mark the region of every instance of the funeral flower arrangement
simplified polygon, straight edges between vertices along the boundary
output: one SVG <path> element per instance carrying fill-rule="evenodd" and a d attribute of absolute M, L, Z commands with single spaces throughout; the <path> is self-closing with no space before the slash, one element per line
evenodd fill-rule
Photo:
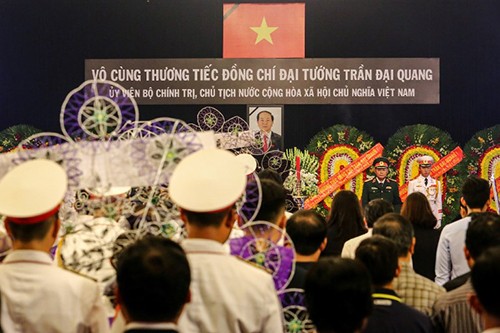
<path fill-rule="evenodd" d="M 389 138 L 384 150 L 384 154 L 389 160 L 392 166 L 389 170 L 389 177 L 395 179 L 397 183 L 401 186 L 418 176 L 418 165 L 417 160 L 419 156 L 428 155 L 433 157 L 436 162 L 448 154 L 458 146 L 447 132 L 432 126 L 424 124 L 417 124 L 400 128 L 393 136 Z M 459 191 L 461 184 L 458 168 L 456 167 L 447 171 L 438 181 L 441 181 L 443 197 L 443 225 L 450 223 L 458 213 L 459 207 Z M 402 197 L 403 202 L 406 199 Z"/>
<path fill-rule="evenodd" d="M 373 138 L 365 132 L 361 131 L 354 127 L 341 124 L 338 124 L 323 130 L 315 135 L 309 142 L 308 149 L 311 153 L 318 157 L 319 161 L 318 179 L 321 184 L 344 168 L 370 149 L 375 145 Z M 366 177 L 366 173 L 362 172 L 342 186 L 342 189 L 352 190 L 361 198 L 363 186 Z M 323 205 L 319 205 L 318 208 L 322 214 L 326 215 L 331 205 L 333 194 L 323 200 Z"/>
<path fill-rule="evenodd" d="M 0 132 L 0 153 L 4 153 L 13 150 L 25 139 L 37 133 L 42 132 L 32 126 L 20 124 L 22 125 L 16 125 L 8 128 Z"/>
<path fill-rule="evenodd" d="M 464 147 L 464 160 L 458 165 L 460 174 L 465 175 L 474 175 L 490 181 L 494 180 L 496 184 L 500 175 L 500 125 L 495 125 L 495 126 L 479 131 L 468 141 Z M 490 209 L 496 211 L 497 209 L 496 204 L 493 199 L 490 204 Z"/>
<path fill-rule="evenodd" d="M 318 188 L 318 180 L 317 176 L 318 162 L 318 158 L 310 154 L 307 150 L 303 151 L 296 148 L 291 149 L 287 149 L 283 157 L 290 163 L 290 169 L 283 185 L 294 197 L 309 197 L 317 194 Z"/>

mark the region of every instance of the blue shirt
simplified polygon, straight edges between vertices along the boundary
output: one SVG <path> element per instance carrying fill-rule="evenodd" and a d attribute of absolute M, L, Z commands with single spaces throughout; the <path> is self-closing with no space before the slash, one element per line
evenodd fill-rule
<path fill-rule="evenodd" d="M 471 217 L 467 215 L 467 217 L 447 225 L 443 229 L 440 236 L 437 248 L 435 270 L 436 276 L 435 281 L 437 284 L 442 285 L 452 279 L 453 279 L 470 271 L 464 252 L 465 240 L 466 233 Z"/>

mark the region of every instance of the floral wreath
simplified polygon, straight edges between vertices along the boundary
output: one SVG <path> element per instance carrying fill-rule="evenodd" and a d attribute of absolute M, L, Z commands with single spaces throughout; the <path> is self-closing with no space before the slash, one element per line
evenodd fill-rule
<path fill-rule="evenodd" d="M 16 148 L 20 142 L 29 137 L 42 131 L 36 128 L 29 125 L 19 124 L 21 125 L 16 125 L 8 128 L 0 132 L 0 153 L 8 152 Z"/>
<path fill-rule="evenodd" d="M 291 149 L 287 149 L 283 157 L 289 161 L 290 169 L 289 169 L 283 184 L 286 189 L 291 192 L 293 196 L 304 196 L 308 197 L 317 194 L 318 189 L 317 182 L 318 159 L 316 156 L 312 155 L 306 150 L 302 151 L 296 148 Z M 300 187 L 298 183 L 297 160 L 299 160 L 300 164 L 299 171 L 300 169 Z"/>
<path fill-rule="evenodd" d="M 320 185 L 336 173 L 351 163 L 375 145 L 373 138 L 365 132 L 359 130 L 354 127 L 340 124 L 338 124 L 323 130 L 317 134 L 311 139 L 307 149 L 313 154 L 319 158 L 318 177 Z M 367 174 L 363 172 L 342 186 L 342 189 L 349 189 L 356 193 L 359 198 L 361 198 L 363 186 Z M 326 211 L 331 207 L 332 200 L 334 193 L 325 198 L 322 205 L 318 205 L 318 209 L 322 214 L 326 215 Z"/>
<path fill-rule="evenodd" d="M 493 178 L 496 180 L 500 177 L 500 125 L 495 125 L 495 126 L 482 130 L 474 134 L 470 140 L 466 144 L 464 148 L 464 160 L 458 165 L 461 174 L 468 175 L 475 175 L 489 181 Z M 497 209 L 496 204 L 493 199 L 490 204 L 490 209 L 496 211 Z"/>
<path fill-rule="evenodd" d="M 302 208 L 307 197 L 313 196 L 318 193 L 318 179 L 317 175 L 318 165 L 318 158 L 310 153 L 306 150 L 303 151 L 297 148 L 292 149 L 287 149 L 283 155 L 283 160 L 286 161 L 287 169 L 283 171 L 281 176 L 284 180 L 283 185 L 287 191 L 286 207 L 287 211 L 292 213 Z M 299 162 L 299 172 L 297 172 L 297 162 Z"/>
<path fill-rule="evenodd" d="M 393 167 L 389 169 L 389 177 L 395 179 L 400 186 L 418 176 L 418 165 L 417 161 L 418 157 L 425 155 L 431 156 L 436 161 L 442 158 L 452 151 L 458 144 L 453 141 L 448 133 L 430 125 L 420 124 L 401 127 L 388 141 L 384 150 L 384 154 L 389 160 Z M 443 201 L 443 225 L 452 221 L 459 210 L 459 195 L 460 181 L 458 169 L 455 167 L 447 172 L 439 179 L 442 185 Z"/>

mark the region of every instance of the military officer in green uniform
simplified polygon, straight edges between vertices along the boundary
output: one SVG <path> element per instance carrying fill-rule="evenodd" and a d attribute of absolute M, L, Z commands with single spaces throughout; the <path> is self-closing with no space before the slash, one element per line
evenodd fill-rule
<path fill-rule="evenodd" d="M 394 207 L 395 212 L 399 212 L 401 208 L 402 202 L 399 195 L 399 187 L 396 181 L 387 178 L 389 163 L 388 159 L 384 157 L 379 157 L 374 160 L 373 165 L 376 176 L 366 181 L 364 184 L 362 196 L 362 202 L 363 208 L 369 202 L 374 199 L 381 198 L 391 203 Z"/>

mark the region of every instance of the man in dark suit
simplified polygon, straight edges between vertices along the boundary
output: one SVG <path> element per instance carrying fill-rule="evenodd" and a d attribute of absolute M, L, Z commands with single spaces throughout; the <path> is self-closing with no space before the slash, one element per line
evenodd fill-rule
<path fill-rule="evenodd" d="M 292 215 L 286 222 L 286 232 L 293 242 L 295 251 L 295 269 L 294 276 L 287 288 L 298 288 L 303 289 L 307 273 L 314 263 L 318 261 L 322 250 L 326 247 L 327 241 L 327 225 L 325 219 L 315 211 L 311 210 L 299 210 Z"/>
<path fill-rule="evenodd" d="M 191 278 L 189 265 L 183 249 L 176 243 L 168 239 L 156 237 L 146 237 L 129 246 L 119 255 L 117 263 L 117 286 L 116 296 L 127 325 L 124 332 L 129 333 L 154 332 L 177 333 L 177 322 L 185 304 L 190 301 L 190 293 L 189 289 Z"/>
<path fill-rule="evenodd" d="M 392 332 L 402 332 L 429 333 L 433 332 L 432 324 L 428 316 L 404 303 L 393 286 L 395 278 L 399 276 L 401 269 L 399 263 L 398 254 L 400 246 L 392 240 L 380 235 L 375 235 L 362 241 L 356 251 L 356 260 L 364 264 L 371 276 L 373 287 L 373 311 L 363 332 L 365 333 Z"/>
<path fill-rule="evenodd" d="M 312 266 L 306 278 L 305 285 L 305 300 L 311 318 L 319 333 L 338 332 L 352 333 L 361 332 L 366 323 L 367 318 L 372 311 L 372 303 L 370 277 L 368 270 L 360 262 L 350 259 L 335 257 L 327 257 L 320 260 Z"/>
<path fill-rule="evenodd" d="M 263 152 L 274 150 L 282 150 L 282 139 L 280 135 L 272 131 L 272 127 L 274 122 L 274 117 L 272 113 L 268 111 L 264 110 L 257 113 L 257 123 L 259 128 L 259 132 L 255 135 L 262 143 L 262 148 Z"/>
<path fill-rule="evenodd" d="M 394 208 L 394 211 L 399 213 L 401 208 L 402 202 L 399 195 L 399 187 L 396 181 L 391 179 L 387 178 L 389 163 L 388 159 L 384 157 L 379 157 L 374 160 L 373 165 L 376 176 L 366 181 L 364 184 L 362 196 L 362 204 L 364 208 L 371 200 L 380 198 L 385 200 L 392 204 Z"/>

